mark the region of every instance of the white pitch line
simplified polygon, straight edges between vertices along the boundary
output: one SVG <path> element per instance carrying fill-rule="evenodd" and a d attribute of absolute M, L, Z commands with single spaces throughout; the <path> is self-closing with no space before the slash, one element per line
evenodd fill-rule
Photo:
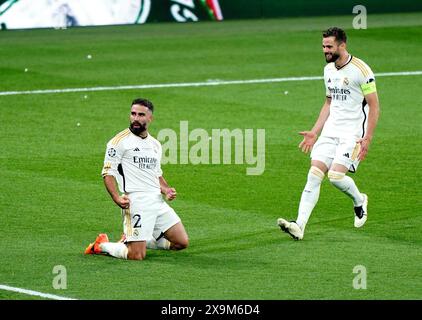
<path fill-rule="evenodd" d="M 0 96 L 13 95 L 36 94 L 66 93 L 79 92 L 106 91 L 121 90 L 144 89 L 166 88 L 187 87 L 215 86 L 224 85 L 247 84 L 272 83 L 298 81 L 305 81 L 320 80 L 324 78 L 321 76 L 305 76 L 303 77 L 295 77 L 275 78 L 261 79 L 239 80 L 230 80 L 226 81 L 220 80 L 202 82 L 180 83 L 156 84 L 131 85 L 121 86 L 109 86 L 85 88 L 48 89 L 42 90 L 16 91 L 8 91 L 0 92 Z M 413 76 L 422 75 L 422 71 L 408 71 L 404 72 L 395 72 L 377 73 L 376 77 L 403 76 Z"/>
<path fill-rule="evenodd" d="M 9 291 L 16 292 L 29 295 L 42 297 L 43 298 L 58 300 L 78 300 L 72 298 L 61 296 L 50 294 L 43 293 L 31 290 L 24 289 L 20 288 L 12 287 L 5 285 L 0 285 L 0 290 L 4 290 Z"/>

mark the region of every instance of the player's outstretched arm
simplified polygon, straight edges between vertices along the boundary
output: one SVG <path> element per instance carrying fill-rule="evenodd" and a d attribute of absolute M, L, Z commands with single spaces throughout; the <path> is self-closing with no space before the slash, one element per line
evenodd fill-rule
<path fill-rule="evenodd" d="M 364 137 L 358 140 L 358 143 L 360 143 L 360 151 L 358 155 L 358 160 L 360 161 L 364 160 L 367 154 L 374 132 L 376 126 L 378 121 L 379 115 L 379 101 L 378 97 L 377 92 L 372 92 L 372 93 L 365 95 L 365 99 L 369 107 L 368 122 L 367 128 Z"/>
<path fill-rule="evenodd" d="M 318 118 L 316 122 L 311 131 L 303 131 L 298 133 L 304 137 L 302 141 L 299 145 L 299 147 L 302 151 L 306 153 L 312 150 L 312 148 L 316 141 L 319 133 L 320 133 L 330 113 L 330 109 L 331 99 L 330 97 L 326 97 L 325 103 L 322 107 Z"/>
<path fill-rule="evenodd" d="M 161 177 L 160 175 L 159 179 L 161 191 L 162 194 L 164 194 L 167 200 L 170 201 L 176 198 L 177 194 L 175 188 L 170 187 L 162 175 Z"/>
<path fill-rule="evenodd" d="M 107 190 L 113 200 L 120 208 L 125 209 L 129 208 L 129 198 L 125 195 L 120 196 L 117 190 L 116 185 L 116 181 L 114 177 L 110 175 L 106 175 L 105 177 L 104 175 L 104 183 Z"/>

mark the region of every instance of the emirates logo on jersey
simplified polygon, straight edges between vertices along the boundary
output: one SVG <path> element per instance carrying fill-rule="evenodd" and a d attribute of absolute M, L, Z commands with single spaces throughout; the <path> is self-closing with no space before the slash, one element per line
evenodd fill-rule
<path fill-rule="evenodd" d="M 350 95 L 351 93 L 350 89 L 346 89 L 335 87 L 328 87 L 328 91 L 329 90 L 331 94 L 335 94 Z"/>
<path fill-rule="evenodd" d="M 135 165 L 139 167 L 139 169 L 155 169 L 158 163 L 158 159 L 156 158 L 144 156 L 144 157 L 133 156 L 133 161 Z"/>
<path fill-rule="evenodd" d="M 337 87 L 331 88 L 333 87 L 327 87 L 331 95 L 332 99 L 332 100 L 343 101 L 347 101 L 347 98 L 351 93 L 350 89 L 339 88 Z"/>

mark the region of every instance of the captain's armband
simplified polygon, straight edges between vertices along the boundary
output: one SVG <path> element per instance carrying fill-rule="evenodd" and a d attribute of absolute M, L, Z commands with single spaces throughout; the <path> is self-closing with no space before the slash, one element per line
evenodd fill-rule
<path fill-rule="evenodd" d="M 361 85 L 361 88 L 364 95 L 365 95 L 376 92 L 376 85 L 374 81 L 367 83 Z"/>

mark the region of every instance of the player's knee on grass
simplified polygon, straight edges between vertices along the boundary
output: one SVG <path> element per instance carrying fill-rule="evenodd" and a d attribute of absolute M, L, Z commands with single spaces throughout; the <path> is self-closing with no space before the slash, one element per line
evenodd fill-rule
<path fill-rule="evenodd" d="M 139 252 L 135 252 L 133 253 L 128 253 L 127 259 L 130 260 L 144 260 L 146 255 L 147 254 L 137 253 Z"/>
<path fill-rule="evenodd" d="M 144 242 L 129 242 L 128 244 L 128 248 L 127 259 L 130 260 L 144 260 L 146 256 L 146 243 Z"/>
<path fill-rule="evenodd" d="M 132 251 L 129 250 L 128 252 L 127 259 L 130 260 L 144 260 L 146 255 L 146 252 Z"/>
<path fill-rule="evenodd" d="M 180 236 L 174 240 L 176 241 L 171 243 L 171 249 L 176 250 L 181 250 L 186 249 L 189 245 L 189 240 L 187 235 L 182 235 L 184 236 Z"/>

